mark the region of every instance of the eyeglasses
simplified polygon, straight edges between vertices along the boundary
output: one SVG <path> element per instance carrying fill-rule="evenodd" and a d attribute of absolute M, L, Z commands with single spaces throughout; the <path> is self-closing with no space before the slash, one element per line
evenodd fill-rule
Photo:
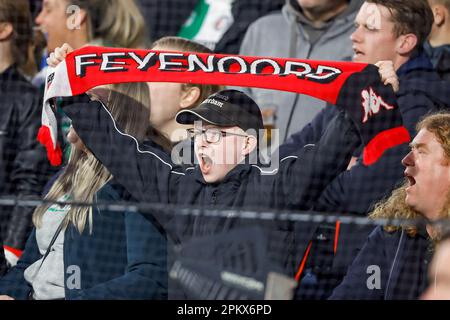
<path fill-rule="evenodd" d="M 198 136 L 202 135 L 205 140 L 209 143 L 218 143 L 221 139 L 223 137 L 230 135 L 245 137 L 247 137 L 247 135 L 245 135 L 234 133 L 223 131 L 216 128 L 200 129 L 202 130 L 198 129 L 190 128 L 191 129 L 187 129 L 188 134 L 191 139 L 195 139 Z"/>

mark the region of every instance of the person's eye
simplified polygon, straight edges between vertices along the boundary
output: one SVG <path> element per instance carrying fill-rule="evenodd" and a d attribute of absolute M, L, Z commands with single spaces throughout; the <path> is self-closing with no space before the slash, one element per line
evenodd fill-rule
<path fill-rule="evenodd" d="M 422 155 L 427 153 L 426 152 L 424 149 L 420 148 L 418 150 L 417 148 L 417 153 Z"/>
<path fill-rule="evenodd" d="M 49 13 L 51 11 L 51 7 L 48 5 L 44 5 L 43 9 L 44 13 Z"/>
<path fill-rule="evenodd" d="M 218 130 L 210 129 L 212 130 L 208 130 L 208 132 L 207 132 L 210 137 L 217 138 L 219 136 L 220 132 Z"/>

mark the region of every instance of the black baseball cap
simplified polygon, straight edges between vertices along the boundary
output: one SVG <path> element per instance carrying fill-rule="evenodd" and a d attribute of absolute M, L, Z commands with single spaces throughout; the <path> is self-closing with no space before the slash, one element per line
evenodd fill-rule
<path fill-rule="evenodd" d="M 242 92 L 237 90 L 223 90 L 211 95 L 198 106 L 192 109 L 183 110 L 177 113 L 176 117 L 176 121 L 181 124 L 194 124 L 194 122 L 200 120 L 221 127 L 228 127 L 237 126 L 245 131 L 252 129 L 256 131 L 264 129 L 262 115 L 258 105 L 249 96 Z"/>

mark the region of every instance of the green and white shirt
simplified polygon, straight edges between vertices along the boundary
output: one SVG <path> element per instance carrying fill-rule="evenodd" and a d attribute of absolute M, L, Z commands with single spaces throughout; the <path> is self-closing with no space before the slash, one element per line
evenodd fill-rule
<path fill-rule="evenodd" d="M 235 0 L 199 0 L 194 10 L 179 32 L 178 36 L 198 42 L 208 47 L 212 50 L 228 29 L 233 22 L 233 18 L 231 10 L 232 2 Z"/>

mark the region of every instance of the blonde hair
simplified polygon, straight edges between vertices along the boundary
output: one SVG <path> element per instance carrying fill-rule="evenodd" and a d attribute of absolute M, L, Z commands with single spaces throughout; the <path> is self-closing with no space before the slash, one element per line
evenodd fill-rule
<path fill-rule="evenodd" d="M 406 188 L 409 186 L 407 182 L 400 187 L 393 191 L 389 198 L 377 204 L 374 210 L 369 216 L 372 219 L 397 219 L 414 220 L 421 217 L 420 213 L 416 211 L 406 204 Z M 434 134 L 436 138 L 441 145 L 444 151 L 446 160 L 450 161 L 450 113 L 446 112 L 442 112 L 427 116 L 417 124 L 416 128 L 417 132 L 424 129 Z M 415 236 L 417 233 L 417 226 L 413 224 L 405 224 L 401 227 L 391 225 L 385 226 L 385 230 L 389 232 L 394 232 L 403 229 L 411 236 Z M 442 209 L 441 213 L 441 217 L 446 218 L 450 218 L 450 191 L 448 192 L 446 203 Z"/>
<path fill-rule="evenodd" d="M 210 49 L 203 45 L 193 41 L 184 38 L 172 36 L 167 36 L 159 39 L 153 43 L 152 48 L 158 47 L 170 50 L 186 52 L 209 53 L 213 53 Z M 196 87 L 200 89 L 200 96 L 194 103 L 191 107 L 192 108 L 199 104 L 212 94 L 219 91 L 223 89 L 223 87 L 218 85 L 198 84 L 185 83 L 183 86 L 183 90 L 186 90 L 191 87 Z"/>
<path fill-rule="evenodd" d="M 72 148 L 67 166 L 54 183 L 45 198 L 50 202 L 58 201 L 63 195 L 69 195 L 71 201 L 77 203 L 93 203 L 96 194 L 112 177 L 108 170 L 97 160 L 91 152 L 85 152 L 76 148 Z M 142 141 L 146 135 L 149 122 L 150 111 L 148 86 L 144 83 L 126 83 L 112 85 L 107 88 L 98 89 L 91 92 L 93 98 L 104 102 L 111 113 L 120 129 Z M 88 219 L 91 233 L 92 231 L 92 206 L 78 206 L 72 205 L 64 221 L 64 228 L 71 223 L 82 233 Z M 36 208 L 33 215 L 33 223 L 38 229 L 41 225 L 43 216 L 51 204 L 47 203 Z"/>
<path fill-rule="evenodd" d="M 88 28 L 89 32 L 88 36 L 89 42 L 101 42 L 100 45 L 129 48 L 142 48 L 147 45 L 146 28 L 144 18 L 138 6 L 134 0 L 67 0 L 71 4 L 76 5 L 87 12 L 88 16 Z"/>

